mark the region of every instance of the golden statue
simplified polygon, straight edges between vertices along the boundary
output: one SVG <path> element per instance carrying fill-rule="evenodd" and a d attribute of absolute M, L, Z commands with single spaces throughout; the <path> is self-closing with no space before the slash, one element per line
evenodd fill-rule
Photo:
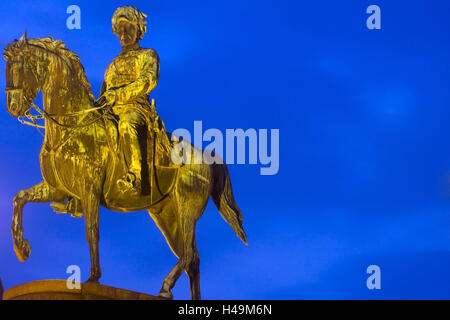
<path fill-rule="evenodd" d="M 29 257 L 31 250 L 28 240 L 23 238 L 22 214 L 24 205 L 29 202 L 51 202 L 55 212 L 68 212 L 77 217 L 85 216 L 86 234 L 90 249 L 91 265 L 89 282 L 97 282 L 101 276 L 99 257 L 99 205 L 118 212 L 128 212 L 147 210 L 165 237 L 169 246 L 179 260 L 164 280 L 159 296 L 172 299 L 171 289 L 184 270 L 188 274 L 192 299 L 200 299 L 199 266 L 199 256 L 195 241 L 195 224 L 204 212 L 210 195 L 224 219 L 229 223 L 239 238 L 246 244 L 246 235 L 242 226 L 242 214 L 234 199 L 228 171 L 225 164 L 208 164 L 202 159 L 202 151 L 194 148 L 189 142 L 173 139 L 156 113 L 154 99 L 150 104 L 150 93 L 157 85 L 159 74 L 159 58 L 154 50 L 140 48 L 139 43 L 146 30 L 145 15 L 134 7 L 126 6 L 117 9 L 113 16 L 113 31 L 119 38 L 123 50 L 107 68 L 100 98 L 96 102 L 83 68 L 77 55 L 66 48 L 63 42 L 49 37 L 27 40 L 26 33 L 18 40 L 12 42 L 5 49 L 7 111 L 23 123 L 39 127 L 35 119 L 44 118 L 45 137 L 40 154 L 40 160 L 43 182 L 18 192 L 14 199 L 12 231 L 15 252 L 20 261 L 24 261 Z M 185 144 L 185 150 L 190 150 L 190 161 L 176 166 L 171 160 L 171 153 L 175 143 Z M 43 90 L 43 111 L 33 103 L 39 90 Z M 31 115 L 30 108 L 37 110 L 41 115 Z"/>
<path fill-rule="evenodd" d="M 141 171 L 142 153 L 139 135 L 145 135 L 149 121 L 153 122 L 157 116 L 155 108 L 149 101 L 149 92 L 156 87 L 159 77 L 160 68 L 158 54 L 152 49 L 141 49 L 139 43 L 146 31 L 145 15 L 134 7 L 125 6 L 117 9 L 112 17 L 113 33 L 117 34 L 122 47 L 122 51 L 107 68 L 99 99 L 99 104 L 106 104 L 112 106 L 113 113 L 119 117 L 118 123 L 120 139 L 120 145 L 125 158 L 128 171 L 124 177 L 118 180 L 119 186 L 124 190 L 130 189 L 139 194 L 141 187 Z M 168 137 L 163 131 L 161 137 Z M 167 138 L 166 145 L 169 145 Z"/>

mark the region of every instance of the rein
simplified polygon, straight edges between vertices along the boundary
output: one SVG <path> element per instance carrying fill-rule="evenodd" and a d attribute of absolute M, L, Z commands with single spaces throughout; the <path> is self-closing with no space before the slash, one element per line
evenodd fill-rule
<path fill-rule="evenodd" d="M 60 115 L 54 114 L 50 114 L 36 106 L 32 100 L 31 102 L 25 94 L 22 95 L 29 104 L 41 115 L 31 115 L 29 111 L 25 113 L 25 117 L 32 121 L 32 122 L 21 119 L 23 117 L 18 117 L 18 121 L 22 124 L 31 126 L 36 127 L 40 134 L 43 135 L 39 129 L 45 129 L 45 125 L 43 126 L 36 123 L 36 119 L 41 119 L 45 118 L 51 121 L 62 128 L 71 129 L 83 128 L 91 125 L 99 120 L 103 118 L 106 112 L 102 113 L 96 118 L 89 122 L 84 124 L 67 125 L 59 122 L 54 117 L 64 117 L 66 116 L 71 117 L 86 114 L 98 110 L 100 110 L 113 107 L 106 105 L 97 106 L 88 109 L 64 114 Z M 64 62 L 67 66 L 69 70 L 73 73 L 71 66 L 63 59 L 57 54 L 47 49 L 31 44 L 26 44 L 53 54 Z M 32 74 L 38 82 L 39 77 L 37 76 L 36 71 L 32 68 Z M 23 89 L 17 89 L 20 90 L 23 92 Z"/>
<path fill-rule="evenodd" d="M 108 105 L 104 105 L 83 110 L 65 114 L 58 115 L 54 114 L 50 114 L 43 110 L 42 110 L 32 102 L 31 103 L 32 107 L 41 115 L 31 115 L 29 111 L 24 116 L 33 122 L 27 121 L 18 116 L 18 121 L 23 124 L 31 126 L 36 127 L 40 133 L 39 128 L 45 129 L 45 124 L 44 126 L 37 124 L 35 120 L 44 118 L 49 120 L 61 127 L 68 129 L 72 129 L 83 128 L 93 124 L 104 117 L 106 113 L 104 112 L 94 119 L 84 124 L 67 125 L 59 122 L 54 117 L 63 117 L 67 116 L 71 117 L 86 114 L 91 112 L 108 108 L 112 107 Z M 24 96 L 28 103 L 30 101 Z"/>
<path fill-rule="evenodd" d="M 21 119 L 21 117 L 18 117 L 18 121 L 23 124 L 35 127 L 40 134 L 44 137 L 46 136 L 41 132 L 40 128 L 46 129 L 44 124 L 44 126 L 36 124 L 36 119 L 41 119 L 45 118 L 50 120 L 59 126 L 68 129 L 73 129 L 86 127 L 94 123 L 103 118 L 106 112 L 102 113 L 100 116 L 85 124 L 71 125 L 66 125 L 60 123 L 52 117 L 69 116 L 74 116 L 82 114 L 86 114 L 94 111 L 104 109 L 111 106 L 104 105 L 83 110 L 66 114 L 60 115 L 52 115 L 41 109 L 32 102 L 31 103 L 32 107 L 41 115 L 31 115 L 29 111 L 24 116 L 32 121 L 31 122 Z M 54 146 L 49 149 L 47 143 L 45 146 L 48 150 L 53 151 L 57 150 L 69 140 L 73 135 L 74 131 L 71 131 L 66 138 L 59 142 L 57 146 Z M 27 101 L 29 100 L 24 96 Z"/>

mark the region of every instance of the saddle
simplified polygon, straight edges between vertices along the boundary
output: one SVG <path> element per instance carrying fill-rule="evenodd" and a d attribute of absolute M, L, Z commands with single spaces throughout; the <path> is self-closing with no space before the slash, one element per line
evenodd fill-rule
<path fill-rule="evenodd" d="M 142 190 L 143 196 L 149 196 L 150 201 L 150 205 L 156 204 L 168 195 L 172 190 L 177 178 L 178 170 L 180 166 L 172 163 L 171 154 L 173 146 L 170 133 L 166 132 L 164 124 L 156 113 L 152 114 L 146 110 L 146 118 L 148 126 L 146 144 L 146 153 L 141 164 L 142 168 Z M 112 172 L 106 173 L 116 176 L 120 169 L 124 167 L 124 158 L 120 151 L 119 141 L 118 118 L 113 114 L 109 114 L 104 117 L 105 126 L 108 138 L 107 142 L 109 147 L 119 160 Z M 56 213 L 69 213 L 74 217 L 83 217 L 80 200 L 70 197 L 64 202 L 54 202 L 50 204 Z M 152 99 L 152 109 L 155 110 L 155 103 Z"/>

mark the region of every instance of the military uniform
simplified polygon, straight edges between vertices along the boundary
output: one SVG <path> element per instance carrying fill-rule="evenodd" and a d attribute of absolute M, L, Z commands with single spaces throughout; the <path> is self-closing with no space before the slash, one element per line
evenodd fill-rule
<path fill-rule="evenodd" d="M 120 145 L 124 155 L 128 171 L 140 178 L 140 172 L 142 161 L 142 144 L 146 142 L 144 132 L 147 132 L 149 123 L 154 126 L 157 119 L 160 126 L 161 136 L 167 140 L 167 136 L 162 122 L 158 117 L 154 106 L 150 102 L 149 95 L 151 90 L 155 88 L 158 82 L 160 70 L 159 58 L 156 52 L 152 49 L 137 48 L 118 55 L 111 63 L 106 70 L 104 80 L 101 91 L 101 95 L 108 90 L 113 90 L 115 94 L 115 99 L 112 107 L 112 111 L 119 119 L 118 125 L 119 127 Z"/>

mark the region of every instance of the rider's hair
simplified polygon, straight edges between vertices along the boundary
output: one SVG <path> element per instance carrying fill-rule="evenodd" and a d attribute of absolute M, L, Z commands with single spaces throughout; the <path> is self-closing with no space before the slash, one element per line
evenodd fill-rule
<path fill-rule="evenodd" d="M 112 19 L 112 25 L 113 33 L 117 35 L 117 29 L 118 23 L 122 18 L 133 24 L 137 26 L 138 30 L 138 36 L 140 41 L 142 39 L 146 31 L 146 25 L 147 23 L 145 19 L 148 16 L 142 12 L 134 6 L 122 6 L 117 9 L 114 13 Z"/>

